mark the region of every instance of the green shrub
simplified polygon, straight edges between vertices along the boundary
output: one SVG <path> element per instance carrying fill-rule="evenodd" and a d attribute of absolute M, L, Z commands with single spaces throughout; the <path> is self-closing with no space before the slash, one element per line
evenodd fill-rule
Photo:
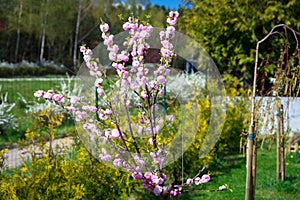
<path fill-rule="evenodd" d="M 23 148 L 27 148 L 31 156 L 30 160 L 23 159 L 23 164 L 16 168 L 3 171 L 0 175 L 0 199 L 80 199 L 117 199 L 126 198 L 133 190 L 135 183 L 131 178 L 130 174 L 113 169 L 101 163 L 90 155 L 88 151 L 79 143 L 75 141 L 73 144 L 66 144 L 54 145 L 54 139 L 56 132 L 56 128 L 62 124 L 62 115 L 44 110 L 44 112 L 36 116 L 33 126 L 28 129 L 25 135 L 26 137 L 23 143 Z M 30 146 L 26 145 L 30 143 Z"/>

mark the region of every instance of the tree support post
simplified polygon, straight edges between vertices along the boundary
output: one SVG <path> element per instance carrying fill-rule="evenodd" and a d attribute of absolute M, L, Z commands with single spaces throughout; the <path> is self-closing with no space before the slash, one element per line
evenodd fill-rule
<path fill-rule="evenodd" d="M 255 127 L 254 123 L 251 127 L 250 125 L 249 132 L 247 141 L 247 145 L 246 164 L 246 185 L 245 200 L 254 200 L 255 194 L 255 184 L 256 178 L 255 180 L 256 170 L 256 153 L 255 136 L 256 138 L 255 131 Z"/>
<path fill-rule="evenodd" d="M 277 117 L 278 125 L 276 135 L 276 176 L 276 180 L 279 181 L 284 181 L 285 177 L 285 171 L 284 144 L 284 135 L 283 116 L 283 105 L 278 103 L 277 108 Z"/>

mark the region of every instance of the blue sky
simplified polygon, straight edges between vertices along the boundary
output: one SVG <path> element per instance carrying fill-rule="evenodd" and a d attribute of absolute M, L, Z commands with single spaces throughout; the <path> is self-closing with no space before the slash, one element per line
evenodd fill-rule
<path fill-rule="evenodd" d="M 179 4 L 183 4 L 181 2 L 181 0 L 150 0 L 153 5 L 163 5 L 167 8 L 174 9 L 174 8 L 177 9 Z"/>

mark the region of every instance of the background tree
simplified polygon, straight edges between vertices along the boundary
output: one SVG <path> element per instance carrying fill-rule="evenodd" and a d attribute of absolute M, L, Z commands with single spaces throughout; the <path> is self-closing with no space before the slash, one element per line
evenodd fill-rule
<path fill-rule="evenodd" d="M 230 73 L 249 83 L 252 79 L 255 54 L 255 44 L 260 39 L 276 24 L 284 23 L 290 26 L 296 30 L 300 30 L 300 19 L 296 8 L 299 8 L 300 2 L 296 0 L 275 1 L 259 0 L 239 0 L 235 1 L 231 0 L 217 0 L 213 1 L 207 0 L 189 0 L 184 1 L 189 5 L 190 9 L 183 10 L 184 14 L 180 24 L 181 30 L 195 39 L 200 42 L 213 58 L 217 65 L 221 73 Z"/>

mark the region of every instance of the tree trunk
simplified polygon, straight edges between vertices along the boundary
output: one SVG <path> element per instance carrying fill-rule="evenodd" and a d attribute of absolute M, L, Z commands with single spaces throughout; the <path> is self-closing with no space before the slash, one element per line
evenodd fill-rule
<path fill-rule="evenodd" d="M 249 131 L 247 142 L 247 146 L 246 161 L 247 161 L 246 166 L 246 185 L 245 200 L 254 200 L 254 193 L 253 176 L 253 154 L 254 144 L 253 146 L 254 140 L 254 133 L 253 135 L 254 130 L 254 126 L 250 126 Z"/>
<path fill-rule="evenodd" d="M 19 47 L 20 39 L 20 29 L 22 18 L 23 5 L 23 1 L 22 0 L 20 1 L 19 12 L 18 18 L 17 29 L 17 37 L 16 44 L 15 53 L 15 57 L 14 59 L 16 63 L 18 60 Z"/>
<path fill-rule="evenodd" d="M 48 4 L 49 0 L 47 0 L 46 3 L 45 8 L 46 6 L 46 12 L 44 16 L 44 18 L 42 24 L 42 31 L 41 42 L 40 57 L 39 56 L 40 63 L 43 63 L 44 61 L 44 56 L 45 42 L 46 32 L 46 28 L 48 13 Z"/>
<path fill-rule="evenodd" d="M 40 63 L 43 63 L 44 58 L 43 60 L 44 55 L 45 41 L 45 35 L 46 31 L 45 30 L 45 26 L 43 25 L 42 33 L 41 40 L 41 47 L 39 48 L 41 48 L 40 52 L 40 56 L 39 59 Z"/>
<path fill-rule="evenodd" d="M 284 148 L 284 138 L 283 119 L 283 105 L 279 103 L 277 105 L 277 116 L 278 124 L 276 136 L 277 143 L 276 148 L 276 156 L 277 154 L 276 161 L 276 180 L 279 181 L 284 181 L 285 177 L 285 167 Z"/>
<path fill-rule="evenodd" d="M 253 199 L 255 199 L 255 195 L 256 179 L 256 168 L 257 154 L 256 139 L 256 131 L 254 130 L 253 148 L 252 151 L 253 151 L 252 164 L 252 188 L 253 186 L 252 193 Z"/>
<path fill-rule="evenodd" d="M 74 73 L 76 73 L 77 69 L 77 59 L 78 39 L 79 31 L 81 16 L 82 4 L 82 0 L 79 0 L 79 5 L 77 15 L 76 27 L 75 34 L 74 42 L 73 57 L 73 61 Z"/>

